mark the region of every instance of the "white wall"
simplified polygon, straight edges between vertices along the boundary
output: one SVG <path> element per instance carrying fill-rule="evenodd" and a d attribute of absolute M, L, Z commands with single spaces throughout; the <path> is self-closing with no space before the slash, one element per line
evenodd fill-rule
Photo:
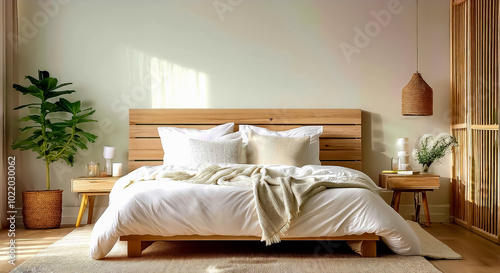
<path fill-rule="evenodd" d="M 389 158 L 395 154 L 394 142 L 397 137 L 409 137 L 413 147 L 423 133 L 437 133 L 449 130 L 449 0 L 421 0 L 420 8 L 419 71 L 434 90 L 434 115 L 430 117 L 404 117 L 400 115 L 401 91 L 416 70 L 416 2 L 409 0 L 310 0 L 270 0 L 213 1 L 149 0 L 145 1 L 119 0 L 19 0 L 20 36 L 20 75 L 36 75 L 37 69 L 45 69 L 62 82 L 72 82 L 77 92 L 71 96 L 96 109 L 95 117 L 100 123 L 86 127 L 99 136 L 98 142 L 77 156 L 75 166 L 71 168 L 61 163 L 52 164 L 52 186 L 64 190 L 64 221 L 74 221 L 79 203 L 77 196 L 70 191 L 70 178 L 84 175 L 86 162 L 93 160 L 103 162 L 102 145 L 117 146 L 117 158 L 113 161 L 126 163 L 128 139 L 127 109 L 156 107 L 259 108 L 360 108 L 364 110 L 363 155 L 365 172 L 377 181 L 379 172 L 389 167 Z M 18 158 L 17 191 L 44 189 L 44 165 L 30 152 L 11 151 Z M 449 213 L 449 160 L 443 160 L 443 165 L 436 164 L 430 170 L 444 177 L 439 191 L 429 194 L 433 220 L 443 220 Z M 9 140 L 16 136 L 18 111 L 9 113 Z M 411 213 L 411 196 L 404 196 L 402 213 Z M 12 104 L 26 100 L 13 93 L 10 98 Z M 373 14 L 391 14 L 378 23 Z M 160 101 L 153 93 L 160 89 L 166 92 Z M 371 36 L 360 39 L 358 29 Z M 100 198 L 97 206 L 105 206 L 107 200 Z M 341 49 L 341 45 L 351 51 L 348 55 Z M 223 14 L 216 6 L 228 8 Z M 390 193 L 385 193 L 383 198 L 390 199 Z"/>

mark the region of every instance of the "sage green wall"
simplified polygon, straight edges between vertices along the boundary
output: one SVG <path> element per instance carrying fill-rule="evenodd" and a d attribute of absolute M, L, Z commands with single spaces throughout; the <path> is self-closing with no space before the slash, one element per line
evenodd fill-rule
<path fill-rule="evenodd" d="M 408 0 L 310 0 L 209 0 L 205 1 L 157 0 L 134 1 L 130 0 L 47 0 L 41 1 L 19 0 L 19 39 L 20 75 L 35 75 L 38 68 L 48 70 L 62 82 L 73 82 L 77 92 L 71 96 L 96 109 L 99 123 L 86 127 L 99 136 L 98 142 L 87 151 L 79 152 L 73 169 L 59 162 L 52 168 L 53 188 L 64 189 L 64 222 L 74 222 L 80 201 L 70 189 L 70 178 L 85 175 L 85 163 L 91 160 L 103 162 L 102 147 L 108 144 L 117 148 L 116 162 L 126 163 L 128 139 L 127 108 L 148 108 L 158 106 L 168 107 L 247 108 L 360 108 L 364 110 L 363 155 L 365 172 L 377 181 L 379 172 L 389 167 L 389 158 L 396 154 L 395 143 L 396 137 L 409 137 L 412 149 L 422 134 L 449 131 L 449 0 L 420 0 L 419 71 L 434 90 L 434 115 L 430 117 L 404 117 L 400 115 L 401 91 L 416 70 L 416 2 Z M 21 190 L 44 189 L 44 165 L 30 152 L 9 151 L 17 157 L 18 208 Z M 449 159 L 443 159 L 441 165 L 437 164 L 430 170 L 444 177 L 440 190 L 429 194 L 433 220 L 445 220 L 449 210 Z M 9 112 L 9 143 L 16 134 L 18 112 Z M 402 214 L 412 213 L 411 196 L 404 196 Z M 13 93 L 9 95 L 10 105 L 25 101 Z M 105 206 L 107 200 L 100 198 L 97 206 Z M 383 193 L 384 198 L 388 200 L 391 193 Z M 161 89 L 167 92 L 162 94 L 153 93 Z"/>

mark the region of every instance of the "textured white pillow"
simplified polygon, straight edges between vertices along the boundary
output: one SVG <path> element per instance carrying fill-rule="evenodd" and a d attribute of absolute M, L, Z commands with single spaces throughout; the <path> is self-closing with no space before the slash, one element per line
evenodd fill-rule
<path fill-rule="evenodd" d="M 243 143 L 244 147 L 248 144 L 248 138 L 249 132 L 253 131 L 259 135 L 270 136 L 293 137 L 301 137 L 310 136 L 310 143 L 308 155 L 307 164 L 305 165 L 322 165 L 319 159 L 320 147 L 319 140 L 320 136 L 323 132 L 323 126 L 304 126 L 292 129 L 285 131 L 274 131 L 264 128 L 256 126 L 248 125 L 239 125 L 239 130 L 242 134 Z"/>
<path fill-rule="evenodd" d="M 189 166 L 191 162 L 189 139 L 210 140 L 225 140 L 239 137 L 239 135 L 233 133 L 234 123 L 227 123 L 206 130 L 202 130 L 190 128 L 164 127 L 159 127 L 158 130 L 164 152 L 163 163 L 165 165 L 185 166 Z"/>
<path fill-rule="evenodd" d="M 235 164 L 239 163 L 242 145 L 242 141 L 241 137 L 240 138 L 222 141 L 209 141 L 194 139 L 189 140 L 190 144 L 191 156 L 191 167 L 196 168 L 202 164 L 207 163 L 213 164 L 230 163 Z"/>
<path fill-rule="evenodd" d="M 308 164 L 308 154 L 310 143 L 310 136 L 300 137 L 290 137 L 268 136 L 259 135 L 253 132 L 248 135 L 247 158 L 247 163 L 252 164 L 267 165 L 274 164 L 287 165 L 301 167 Z"/>

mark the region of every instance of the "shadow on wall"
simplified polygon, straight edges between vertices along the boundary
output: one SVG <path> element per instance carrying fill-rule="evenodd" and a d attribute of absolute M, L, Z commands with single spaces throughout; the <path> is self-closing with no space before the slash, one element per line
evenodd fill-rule
<path fill-rule="evenodd" d="M 383 123 L 381 115 L 372 112 L 362 111 L 362 145 L 363 171 L 377 183 L 378 179 L 378 175 L 382 170 L 387 169 L 390 165 L 390 157 L 384 154 L 386 150 L 385 143 L 385 138 L 383 128 Z"/>

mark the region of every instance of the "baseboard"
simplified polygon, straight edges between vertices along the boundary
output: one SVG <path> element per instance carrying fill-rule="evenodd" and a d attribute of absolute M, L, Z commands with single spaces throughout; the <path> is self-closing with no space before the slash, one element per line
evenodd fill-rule
<path fill-rule="evenodd" d="M 61 224 L 76 224 L 76 222 L 78 215 L 79 211 L 79 207 L 63 207 Z M 93 212 L 93 223 L 95 223 L 106 209 L 108 207 L 100 206 L 95 206 Z M 85 224 L 87 223 L 88 211 L 88 207 L 85 211 L 81 221 L 81 224 Z"/>
<path fill-rule="evenodd" d="M 450 209 L 450 205 L 429 205 L 429 211 L 431 222 L 451 222 L 452 220 L 449 213 Z M 410 220 L 415 220 L 415 209 L 413 205 L 400 205 L 399 210 L 400 215 L 405 219 Z M 425 222 L 425 215 L 423 207 L 421 205 L 420 210 L 420 218 L 421 222 Z"/>
<path fill-rule="evenodd" d="M 62 214 L 61 225 L 75 225 L 78 215 L 79 211 L 79 207 L 63 207 Z M 107 207 L 101 206 L 95 206 L 93 213 L 93 222 L 95 223 L 104 212 Z M 24 227 L 22 213 L 22 208 L 16 208 L 17 213 L 16 216 L 16 227 Z M 88 210 L 87 208 L 82 218 L 81 224 L 87 224 Z"/>

